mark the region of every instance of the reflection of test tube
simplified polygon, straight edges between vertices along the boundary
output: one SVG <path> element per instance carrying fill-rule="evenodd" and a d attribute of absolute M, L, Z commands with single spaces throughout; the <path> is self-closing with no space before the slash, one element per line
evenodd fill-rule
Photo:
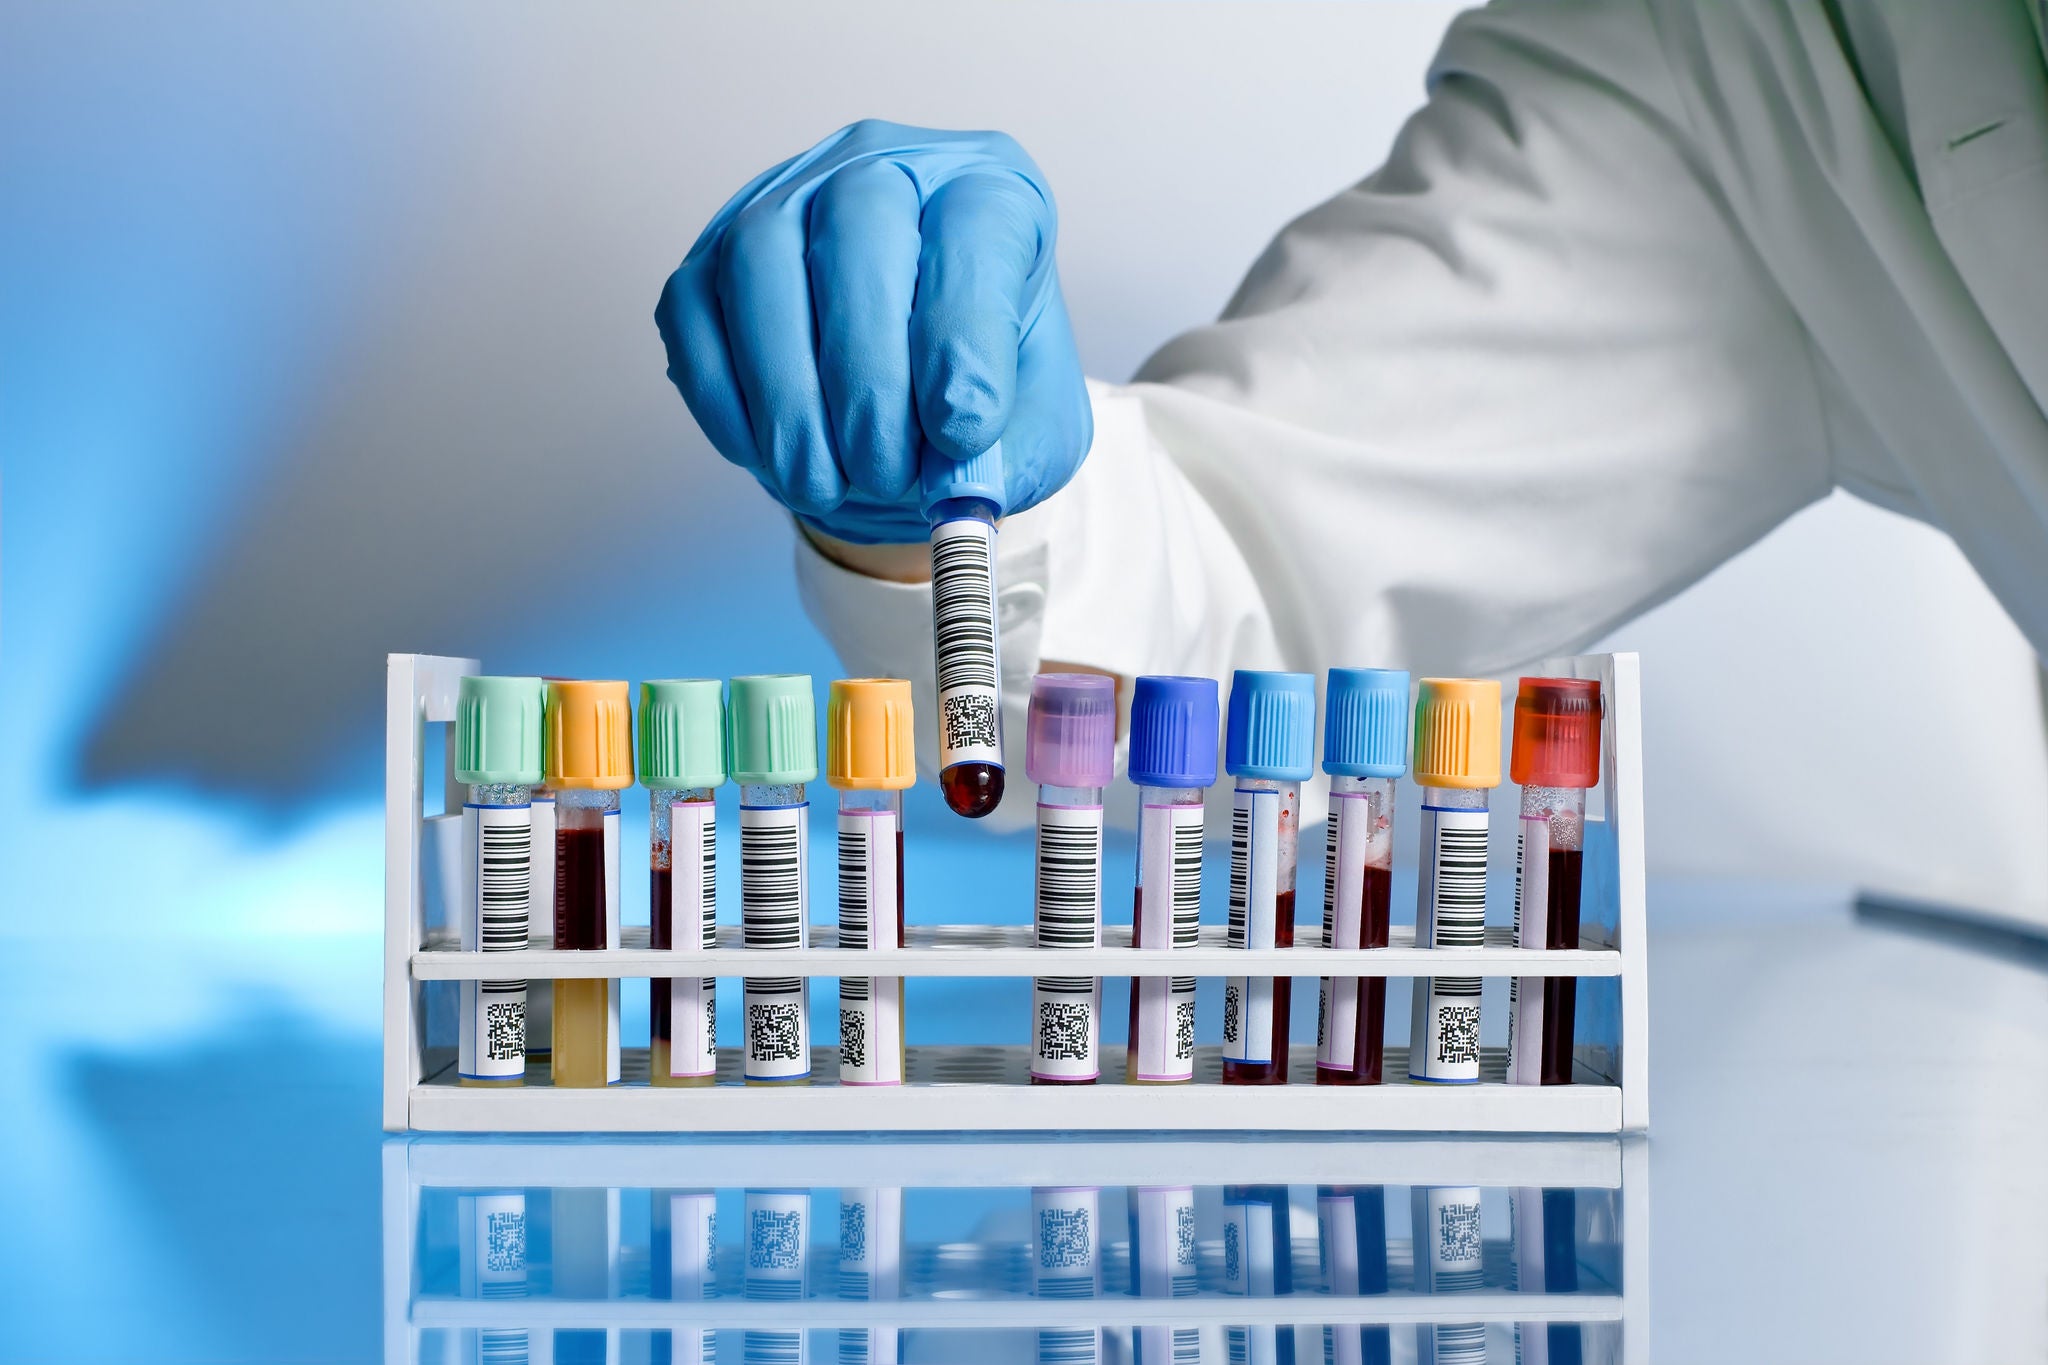
<path fill-rule="evenodd" d="M 1127 1192 L 1130 1245 L 1131 1295 L 1142 1298 L 1182 1298 L 1196 1295 L 1199 1289 L 1194 1190 L 1190 1186 L 1134 1187 Z M 1200 1360 L 1200 1328 L 1192 1326 L 1142 1326 L 1135 1331 L 1135 1365 L 1189 1365 Z"/>
<path fill-rule="evenodd" d="M 650 938 L 652 948 L 690 955 L 716 947 L 716 825 L 713 789 L 725 781 L 725 736 L 723 686 L 716 678 L 649 681 L 641 685 L 639 780 L 650 789 Z M 708 1086 L 715 1079 L 715 978 L 693 975 L 650 980 L 650 1081 L 656 1086 Z"/>
<path fill-rule="evenodd" d="M 1096 1299 L 1102 1291 L 1102 1256 L 1099 1189 L 1088 1187 L 1034 1188 L 1032 1192 L 1033 1264 L 1033 1293 L 1041 1299 Z M 1037 1358 L 1041 1365 L 1089 1365 L 1102 1359 L 1102 1329 L 1098 1326 L 1040 1329 L 1037 1335 Z"/>
<path fill-rule="evenodd" d="M 456 734 L 456 779 L 470 787 L 462 818 L 471 896 L 460 926 L 460 946 L 465 951 L 518 951 L 528 948 L 532 892 L 532 788 L 542 778 L 542 685 L 537 677 L 467 677 L 460 679 Z M 522 1084 L 525 1066 L 527 985 L 526 981 L 462 981 L 457 1074 L 465 1085 Z"/>
<path fill-rule="evenodd" d="M 1317 1198 L 1320 1254 L 1326 1292 L 1335 1298 L 1386 1294 L 1389 1289 L 1384 1186 L 1318 1187 Z M 1390 1328 L 1382 1324 L 1330 1325 L 1324 1327 L 1325 1365 L 1391 1365 Z M 1405 682 L 1400 706 L 1405 713 Z"/>
<path fill-rule="evenodd" d="M 1500 782 L 1500 699 L 1498 681 L 1424 678 L 1420 683 L 1415 713 L 1413 774 L 1422 789 L 1421 842 L 1415 939 L 1417 946 L 1451 952 L 1483 948 L 1488 834 L 1488 792 Z M 1410 1081 L 1475 1083 L 1479 1077 L 1481 978 L 1436 976 L 1418 979 L 1414 990 L 1408 1067 Z"/>
<path fill-rule="evenodd" d="M 1128 775 L 1139 791 L 1137 878 L 1134 895 L 1133 946 L 1140 948 L 1192 948 L 1198 945 L 1203 832 L 1203 800 L 1217 776 L 1219 712 L 1217 683 L 1209 678 L 1147 676 L 1136 679 L 1131 713 Z M 1192 977 L 1135 977 L 1131 983 L 1126 1078 L 1129 1083 L 1177 1083 L 1193 1079 L 1196 979 Z"/>
<path fill-rule="evenodd" d="M 796 1302 L 806 1297 L 811 1197 L 807 1190 L 746 1190 L 744 1198 L 745 1271 L 742 1296 L 752 1302 Z M 807 1360 L 807 1332 L 803 1329 L 768 1330 L 749 1328 L 742 1334 L 743 1360 L 751 1365 L 803 1365 Z"/>
<path fill-rule="evenodd" d="M 840 1191 L 839 1297 L 851 1301 L 893 1301 L 902 1295 L 902 1191 L 900 1187 L 870 1187 Z M 900 1330 L 892 1325 L 842 1330 L 839 1335 L 838 1365 L 897 1365 L 902 1358 Z"/>
<path fill-rule="evenodd" d="M 710 1191 L 676 1191 L 652 1190 L 650 1205 L 650 1297 L 658 1301 L 697 1302 L 712 1298 L 716 1292 L 717 1264 L 716 1195 Z M 650 1365 L 715 1365 L 715 1331 L 687 1326 L 654 1332 Z"/>
<path fill-rule="evenodd" d="M 529 1293 L 526 1248 L 526 1197 L 524 1191 L 499 1191 L 458 1197 L 458 1219 L 461 1227 L 459 1272 L 461 1296 L 481 1300 L 522 1299 Z M 475 1332 L 474 1350 L 467 1357 L 481 1365 L 512 1365 L 529 1359 L 528 1333 L 522 1329 L 481 1328 Z"/>
<path fill-rule="evenodd" d="M 548 683 L 545 725 L 547 782 L 557 793 L 554 947 L 558 950 L 603 950 L 620 948 L 620 790 L 634 782 L 630 702 L 626 682 L 561 680 Z M 554 982 L 551 1077 L 557 1087 L 600 1087 L 620 1079 L 619 981 L 586 978 Z"/>
<path fill-rule="evenodd" d="M 763 675 L 732 678 L 730 704 L 732 779 L 741 786 L 741 866 L 743 946 L 752 951 L 792 950 L 808 946 L 808 804 L 805 784 L 817 778 L 816 717 L 809 675 Z M 809 1083 L 808 978 L 748 976 L 744 980 L 744 1080 L 749 1084 Z"/>
<path fill-rule="evenodd" d="M 1576 1238 L 1577 1214 L 1575 1189 L 1522 1187 L 1510 1190 L 1513 1290 L 1523 1293 L 1574 1293 L 1579 1289 Z M 1517 1365 L 1581 1365 L 1584 1341 L 1579 1324 L 1566 1322 L 1517 1322 L 1515 1328 Z"/>
<path fill-rule="evenodd" d="M 935 452 L 926 453 L 921 466 L 922 508 L 932 527 L 931 561 L 941 789 L 950 809 L 976 819 L 996 809 L 1004 793 L 999 643 L 995 590 L 996 524 L 1006 506 L 999 444 L 965 461 L 954 461 Z"/>
<path fill-rule="evenodd" d="M 1027 722 L 1026 773 L 1038 785 L 1034 941 L 1038 948 L 1085 949 L 1101 947 L 1103 791 L 1112 779 L 1116 712 L 1114 681 L 1107 676 L 1090 674 L 1041 674 L 1034 678 Z M 1033 1084 L 1088 1084 L 1099 1078 L 1100 977 L 1038 977 L 1034 983 L 1031 1076 Z"/>
<path fill-rule="evenodd" d="M 1324 897 L 1323 947 L 1347 950 L 1385 948 L 1389 941 L 1395 781 L 1407 771 L 1409 676 L 1406 671 L 1331 668 L 1326 689 L 1324 769 L 1331 776 Z M 1323 979 L 1319 1016 L 1316 1080 L 1320 1084 L 1379 1084 L 1382 1078 L 1386 977 Z"/>
<path fill-rule="evenodd" d="M 902 792 L 915 782 L 913 716 L 910 683 L 892 678 L 832 681 L 828 692 L 827 781 L 840 791 L 838 822 L 838 941 L 840 948 L 895 949 L 904 941 L 904 892 Z M 840 977 L 840 1082 L 851 1085 L 896 1085 L 905 1079 L 904 981 L 899 977 Z"/>
<path fill-rule="evenodd" d="M 620 1298 L 623 1271 L 621 1190 L 614 1188 L 583 1187 L 553 1187 L 550 1196 L 552 1298 L 601 1304 Z M 620 1328 L 556 1328 L 551 1359 L 558 1362 L 575 1361 L 610 1362 L 621 1359 Z"/>
<path fill-rule="evenodd" d="M 1232 819 L 1228 946 L 1243 949 L 1290 948 L 1293 944 L 1301 783 L 1312 777 L 1315 716 L 1314 680 L 1309 674 L 1238 670 L 1233 677 L 1226 728 L 1226 770 L 1236 778 Z M 1292 978 L 1231 977 L 1225 986 L 1222 1079 L 1225 1084 L 1286 1084 Z"/>
<path fill-rule="evenodd" d="M 1483 1250 L 1480 1189 L 1474 1187 L 1415 1187 L 1411 1191 L 1416 1292 L 1434 1294 L 1470 1293 L 1483 1288 Z M 1486 1335 L 1484 1322 L 1423 1325 L 1417 1327 L 1417 1365 L 1485 1365 Z"/>
<path fill-rule="evenodd" d="M 1515 913 L 1516 946 L 1546 951 L 1579 947 L 1586 790 L 1599 782 L 1602 706 L 1598 680 L 1522 678 L 1515 705 L 1509 774 L 1522 788 Z M 1572 1083 L 1577 978 L 1567 976 L 1511 979 L 1508 1082 L 1551 1086 Z"/>
<path fill-rule="evenodd" d="M 1280 1297 L 1292 1293 L 1292 1246 L 1289 1191 L 1285 1185 L 1223 1187 L 1223 1251 L 1224 1293 L 1237 1296 Z M 1294 1365 L 1295 1343 L 1293 1328 L 1270 1325 L 1227 1327 L 1228 1358 L 1236 1365 Z"/>

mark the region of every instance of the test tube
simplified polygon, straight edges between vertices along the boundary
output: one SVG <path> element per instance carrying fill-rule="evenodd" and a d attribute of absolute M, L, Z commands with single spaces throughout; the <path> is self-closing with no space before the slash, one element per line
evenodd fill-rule
<path fill-rule="evenodd" d="M 673 1302 L 698 1302 L 712 1298 L 716 1292 L 717 1237 L 716 1193 L 709 1190 L 655 1190 L 650 1195 L 650 1299 Z M 716 1365 L 715 1329 L 686 1326 L 653 1332 L 649 1365 Z"/>
<path fill-rule="evenodd" d="M 1195 1193 L 1191 1186 L 1132 1187 L 1127 1193 L 1127 1212 L 1130 1234 L 1130 1294 L 1142 1298 L 1189 1298 L 1199 1293 L 1199 1277 Z M 1200 1362 L 1200 1328 L 1189 1325 L 1155 1326 L 1139 1326 L 1134 1333 L 1134 1365 L 1189 1365 Z"/>
<path fill-rule="evenodd" d="M 1416 945 L 1449 953 L 1483 948 L 1488 840 L 1488 793 L 1500 780 L 1500 688 L 1496 680 L 1424 678 L 1419 685 L 1414 724 L 1414 779 L 1422 789 Z M 1437 1083 L 1475 1083 L 1479 1078 L 1481 978 L 1436 976 L 1417 979 L 1414 989 L 1408 1068 L 1409 1080 Z"/>
<path fill-rule="evenodd" d="M 1323 770 L 1331 776 L 1323 914 L 1323 946 L 1343 950 L 1387 948 L 1389 941 L 1395 781 L 1407 771 L 1409 676 L 1405 670 L 1331 668 L 1326 685 Z M 1324 977 L 1321 984 L 1316 1075 L 1317 1084 L 1381 1084 L 1385 1013 L 1386 977 L 1363 978 Z"/>
<path fill-rule="evenodd" d="M 743 945 L 749 950 L 776 951 L 808 947 L 808 807 L 806 784 L 817 778 L 816 716 L 810 676 L 785 674 L 738 677 L 730 682 L 731 778 L 741 786 L 741 864 Z M 744 1026 L 743 1078 L 749 1084 L 809 1084 L 811 1070 L 808 1022 L 809 978 L 747 976 L 743 984 Z"/>
<path fill-rule="evenodd" d="M 842 948 L 895 950 L 904 943 L 904 840 L 901 793 L 915 782 L 913 713 L 910 683 L 894 679 L 834 680 L 828 691 L 827 781 L 840 792 L 838 819 L 838 944 Z M 901 977 L 842 976 L 839 983 L 840 1082 L 849 1085 L 897 1085 L 905 1079 L 904 983 Z"/>
<path fill-rule="evenodd" d="M 1032 1189 L 1033 1295 L 1045 1299 L 1093 1299 L 1101 1295 L 1103 1250 L 1100 1217 L 1100 1189 L 1093 1187 L 1041 1187 Z M 1103 1357 L 1103 1332 L 1099 1326 L 1040 1329 L 1037 1335 L 1038 1365 L 1099 1365 Z"/>
<path fill-rule="evenodd" d="M 458 1196 L 458 1219 L 462 1227 L 458 1272 L 462 1297 L 484 1301 L 522 1299 L 528 1296 L 526 1193 L 522 1190 L 498 1190 Z M 479 1328 L 474 1332 L 473 1351 L 465 1351 L 465 1365 L 509 1365 L 529 1359 L 529 1340 L 524 1328 Z M 538 678 L 535 682 L 536 720 L 538 716 Z"/>
<path fill-rule="evenodd" d="M 796 1303 L 806 1298 L 812 1194 L 806 1189 L 749 1190 L 743 1196 L 745 1255 L 742 1295 L 745 1300 L 770 1303 Z M 779 1365 L 808 1365 L 808 1331 L 799 1326 L 792 1328 L 746 1329 L 742 1337 L 743 1361 Z"/>
<path fill-rule="evenodd" d="M 620 790 L 634 783 L 630 698 L 625 681 L 556 680 L 546 685 L 546 779 L 557 795 L 554 945 L 556 951 L 619 949 Z M 619 982 L 615 978 L 556 979 L 553 1004 L 551 1074 L 555 1087 L 602 1087 L 620 1077 Z"/>
<path fill-rule="evenodd" d="M 597 1304 L 619 1300 L 623 1286 L 624 1254 L 622 1191 L 615 1187 L 554 1186 L 549 1192 L 550 1213 L 549 1226 L 551 1283 L 547 1292 L 554 1298 Z M 551 1354 L 542 1357 L 558 1364 L 573 1361 L 612 1362 L 622 1359 L 620 1327 L 554 1328 Z"/>
<path fill-rule="evenodd" d="M 1509 774 L 1522 788 L 1514 935 L 1518 947 L 1547 950 L 1579 948 L 1586 790 L 1599 783 L 1602 707 L 1599 681 L 1561 678 L 1522 678 L 1517 689 Z M 1508 1079 L 1513 1084 L 1563 1085 L 1572 1082 L 1577 978 L 1568 976 L 1511 978 Z"/>
<path fill-rule="evenodd" d="M 1230 1296 L 1284 1297 L 1292 1293 L 1292 1249 L 1290 1196 L 1286 1185 L 1224 1186 L 1223 1191 L 1223 1291 Z M 1227 1359 L 1237 1365 L 1293 1365 L 1295 1358 L 1295 1334 L 1292 1326 L 1263 1325 L 1226 1327 Z"/>
<path fill-rule="evenodd" d="M 1226 728 L 1226 769 L 1236 779 L 1233 803 L 1227 946 L 1239 949 L 1291 948 L 1293 944 L 1301 783 L 1314 775 L 1315 680 L 1308 674 L 1237 669 L 1233 677 Z M 1225 983 L 1222 1079 L 1225 1084 L 1286 1084 L 1292 978 L 1229 977 Z"/>
<path fill-rule="evenodd" d="M 1317 1198 L 1319 1245 L 1325 1289 L 1332 1297 L 1385 1295 L 1389 1288 L 1384 1185 L 1318 1187 Z M 1392 1365 L 1391 1330 L 1384 1324 L 1325 1325 L 1324 1330 L 1324 1358 L 1327 1365 Z M 1406 681 L 1400 699 L 1405 740 Z"/>
<path fill-rule="evenodd" d="M 1472 1293 L 1484 1288 L 1481 1190 L 1476 1187 L 1411 1187 L 1411 1204 L 1415 1290 L 1427 1294 Z M 1417 1326 L 1417 1365 L 1484 1365 L 1486 1358 L 1486 1331 L 1484 1322 L 1441 1322 Z"/>
<path fill-rule="evenodd" d="M 898 1187 L 844 1188 L 840 1193 L 839 1258 L 839 1298 L 848 1301 L 894 1301 L 902 1296 L 902 1189 Z M 844 1328 L 839 1333 L 838 1365 L 897 1365 L 903 1358 L 902 1332 L 893 1325 L 867 1328 Z"/>
<path fill-rule="evenodd" d="M 1576 1236 L 1577 1226 L 1576 1189 L 1519 1187 L 1510 1190 L 1511 1268 L 1513 1276 L 1512 1288 L 1519 1293 L 1576 1293 L 1579 1288 Z M 1517 1365 L 1582 1365 L 1584 1341 L 1579 1323 L 1516 1321 L 1515 1330 Z"/>
<path fill-rule="evenodd" d="M 995 575 L 996 523 L 1005 510 L 1005 490 L 999 444 L 967 460 L 957 461 L 929 452 L 921 464 L 921 506 L 931 526 L 931 584 L 933 605 L 941 790 L 949 807 L 958 814 L 977 819 L 993 811 L 1002 799 L 1005 778 Z"/>
<path fill-rule="evenodd" d="M 642 683 L 639 734 L 640 781 L 650 789 L 650 939 L 652 948 L 691 955 L 716 947 L 716 829 L 714 789 L 725 781 L 725 730 L 723 684 L 717 679 L 674 679 Z M 656 1086 L 709 1086 L 715 1081 L 715 978 L 695 975 L 651 979 L 649 984 L 650 1080 Z"/>
<path fill-rule="evenodd" d="M 469 787 L 462 815 L 470 894 L 460 926 L 460 947 L 465 951 L 520 951 L 528 948 L 532 895 L 532 789 L 542 776 L 542 684 L 537 677 L 466 677 L 460 679 L 456 728 L 456 779 Z M 457 1074 L 464 1085 L 515 1085 L 523 1083 L 526 1052 L 527 983 L 523 980 L 462 981 Z"/>
<path fill-rule="evenodd" d="M 1148 676 L 1136 679 L 1131 712 L 1128 773 L 1139 792 L 1138 846 L 1132 941 L 1136 948 L 1191 948 L 1198 945 L 1205 793 L 1217 778 L 1219 703 L 1216 680 L 1196 677 Z M 1196 983 L 1195 977 L 1137 977 L 1131 982 L 1126 1077 L 1128 1083 L 1185 1083 L 1193 1078 Z"/>
<path fill-rule="evenodd" d="M 1104 792 L 1113 775 L 1116 709 L 1114 680 L 1099 674 L 1041 674 L 1034 678 L 1028 714 L 1025 765 L 1028 778 L 1038 784 L 1034 946 L 1049 949 L 1100 949 Z M 1092 1084 L 1099 1078 L 1100 976 L 1038 977 L 1034 982 L 1031 1076 L 1032 1084 Z"/>

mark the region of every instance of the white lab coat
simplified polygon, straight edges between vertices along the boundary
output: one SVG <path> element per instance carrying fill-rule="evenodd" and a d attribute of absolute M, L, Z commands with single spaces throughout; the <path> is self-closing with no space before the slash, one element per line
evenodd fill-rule
<path fill-rule="evenodd" d="M 1093 387 L 1096 442 L 1069 488 L 1003 527 L 999 564 L 1009 739 L 1017 747 L 1027 680 L 1044 658 L 1137 674 L 1381 664 L 1440 674 L 1500 674 L 1584 644 L 1680 590 L 1837 485 L 1950 533 L 2038 650 L 2048 641 L 2048 273 L 2033 260 L 2048 222 L 2048 86 L 2037 28 L 2022 0 L 1839 0 L 1839 33 L 1820 0 L 1523 0 L 1461 16 L 1432 64 L 1429 103 L 1411 118 L 1381 170 L 1288 226 L 1254 266 L 1220 320 L 1169 342 L 1130 385 Z M 802 544 L 797 567 L 805 604 L 852 673 L 909 675 L 932 707 L 928 590 L 849 574 Z"/>

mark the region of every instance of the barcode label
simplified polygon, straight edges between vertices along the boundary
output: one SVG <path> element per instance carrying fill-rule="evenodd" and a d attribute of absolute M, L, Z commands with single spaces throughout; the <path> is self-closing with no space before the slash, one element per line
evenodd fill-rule
<path fill-rule="evenodd" d="M 1132 1292 L 1143 1298 L 1189 1297 L 1198 1291 L 1198 1251 L 1195 1234 L 1195 1197 L 1191 1186 L 1139 1187 L 1130 1192 L 1132 1240 Z"/>
<path fill-rule="evenodd" d="M 994 527 L 977 519 L 943 522 L 933 530 L 931 547 L 936 676 L 939 704 L 941 769 L 966 761 L 1002 762 L 1000 731 L 999 662 L 994 589 Z"/>
<path fill-rule="evenodd" d="M 706 1192 L 673 1193 L 667 1196 L 670 1258 L 668 1273 L 670 1299 L 678 1301 L 697 1301 L 709 1298 L 716 1292 L 717 1264 L 717 1229 L 716 1196 Z"/>
<path fill-rule="evenodd" d="M 671 803 L 671 907 L 672 940 L 678 953 L 691 953 L 716 947 L 716 834 L 715 803 L 707 801 Z M 670 1007 L 670 1076 L 675 1077 L 702 1077 L 716 1074 L 714 977 L 672 977 L 667 984 Z"/>
<path fill-rule="evenodd" d="M 1469 1291 L 1483 1287 L 1483 1247 L 1480 1191 L 1474 1187 L 1418 1187 L 1411 1190 L 1416 1286 L 1418 1292 L 1439 1293 Z"/>
<path fill-rule="evenodd" d="M 886 1187 L 844 1188 L 840 1194 L 839 1262 L 840 1298 L 853 1300 L 894 1300 L 901 1295 L 901 1237 L 902 1189 Z"/>
<path fill-rule="evenodd" d="M 1234 793 L 1227 943 L 1231 948 L 1271 948 L 1277 945 L 1276 894 L 1282 800 L 1278 790 L 1241 787 Z M 1226 1060 L 1272 1062 L 1275 995 L 1273 978 L 1233 977 L 1226 981 L 1223 1054 Z"/>
<path fill-rule="evenodd" d="M 803 1191 L 746 1191 L 743 1209 L 745 1246 L 744 1293 L 748 1299 L 793 1300 L 803 1297 L 806 1278 L 809 1237 L 810 1195 Z"/>
<path fill-rule="evenodd" d="M 1034 1292 L 1041 1298 L 1092 1298 L 1101 1291 L 1100 1191 L 1085 1187 L 1033 1189 L 1032 1198 L 1032 1251 Z"/>
<path fill-rule="evenodd" d="M 528 945 L 532 887 L 532 806 L 467 805 L 462 810 L 471 891 L 468 913 L 460 924 L 461 947 L 466 951 L 498 952 L 524 950 Z M 462 981 L 457 1067 L 462 1076 L 481 1079 L 502 1079 L 522 1076 L 525 1063 L 525 1015 L 528 984 L 524 980 Z"/>
<path fill-rule="evenodd" d="M 1139 917 L 1137 946 L 1187 948 L 1198 945 L 1203 832 L 1202 805 L 1147 805 L 1142 812 L 1139 857 Z M 1184 1081 L 1192 1078 L 1195 979 L 1191 977 L 1140 977 L 1132 987 L 1138 993 L 1136 1078 L 1143 1081 Z"/>
<path fill-rule="evenodd" d="M 1034 942 L 1040 948 L 1083 949 L 1101 946 L 1101 897 L 1102 808 L 1038 805 L 1038 829 Z M 1041 977 L 1034 981 L 1031 1074 L 1038 1078 L 1071 1081 L 1099 1079 L 1099 979 L 1086 977 Z"/>
<path fill-rule="evenodd" d="M 807 883 L 808 804 L 741 808 L 742 937 L 745 948 L 762 951 L 788 950 L 808 946 Z M 788 1080 L 809 1075 L 808 986 L 806 977 L 748 977 L 743 980 L 743 1072 L 747 1080 Z"/>
<path fill-rule="evenodd" d="M 1422 811 L 1422 864 L 1418 881 L 1417 946 L 1453 951 L 1483 947 L 1488 829 L 1487 811 L 1424 807 Z M 1411 1021 L 1410 1079 L 1440 1082 L 1472 1082 L 1478 1079 L 1481 978 L 1439 976 L 1420 979 L 1414 993 Z"/>
<path fill-rule="evenodd" d="M 1547 944 L 1548 884 L 1550 823 L 1546 817 L 1523 817 L 1519 823 L 1515 890 L 1514 935 L 1517 948 L 1544 949 Z M 1545 993 L 1542 977 L 1510 979 L 1507 1081 L 1511 1084 L 1541 1084 L 1543 1022 Z"/>
<path fill-rule="evenodd" d="M 897 946 L 898 824 L 896 813 L 885 810 L 841 810 L 839 817 L 839 944 L 842 948 L 887 949 Z M 842 977 L 840 981 L 840 1080 L 847 1085 L 890 1085 L 902 1083 L 902 984 L 900 978 Z"/>

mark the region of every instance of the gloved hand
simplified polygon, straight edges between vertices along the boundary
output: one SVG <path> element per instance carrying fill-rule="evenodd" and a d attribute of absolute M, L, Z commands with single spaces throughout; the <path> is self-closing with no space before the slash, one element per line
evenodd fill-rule
<path fill-rule="evenodd" d="M 963 460 L 1001 439 L 1010 513 L 1034 505 L 1069 480 L 1093 439 L 1090 409 L 1055 270 L 1056 212 L 1042 175 L 1018 145 L 1001 133 L 936 131 L 865 120 L 748 183 L 711 221 L 667 283 L 655 313 L 674 382 L 713 445 L 811 526 L 856 544 L 922 541 L 930 531 L 917 506 L 918 465 L 928 452 Z"/>

